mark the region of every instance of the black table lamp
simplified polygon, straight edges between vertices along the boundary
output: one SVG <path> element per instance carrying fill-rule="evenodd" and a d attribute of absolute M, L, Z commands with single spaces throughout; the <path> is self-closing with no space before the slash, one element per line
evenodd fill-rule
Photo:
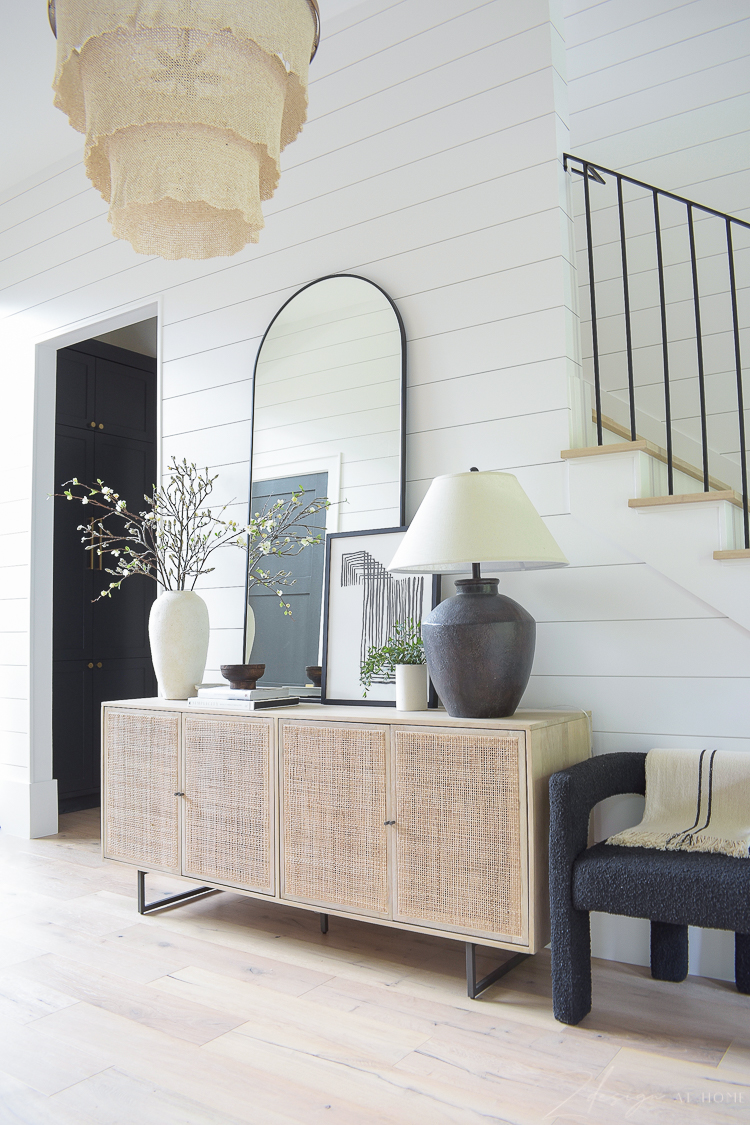
<path fill-rule="evenodd" d="M 493 572 L 567 566 L 567 560 L 514 475 L 510 473 L 474 471 L 435 477 L 388 569 L 398 573 L 464 573 L 471 567 L 472 577 L 455 581 L 459 592 L 436 607 L 421 624 L 429 675 L 441 700 L 451 717 L 498 718 L 514 714 L 529 680 L 534 654 L 536 629 L 533 617 L 514 600 L 498 593 L 498 578 L 481 577 L 480 565 Z"/>

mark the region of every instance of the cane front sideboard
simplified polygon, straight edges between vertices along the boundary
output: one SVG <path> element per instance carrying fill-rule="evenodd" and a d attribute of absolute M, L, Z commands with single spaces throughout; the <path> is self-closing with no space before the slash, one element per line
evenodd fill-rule
<path fill-rule="evenodd" d="M 102 775 L 102 849 L 104 858 L 133 865 L 140 872 L 163 872 L 199 881 L 210 889 L 226 890 L 335 915 L 531 954 L 549 942 L 548 855 L 548 776 L 590 756 L 590 720 L 584 711 L 522 712 L 503 720 L 452 719 L 444 711 L 400 712 L 390 708 L 306 705 L 256 712 L 203 709 L 178 701 L 145 699 L 103 704 Z"/>

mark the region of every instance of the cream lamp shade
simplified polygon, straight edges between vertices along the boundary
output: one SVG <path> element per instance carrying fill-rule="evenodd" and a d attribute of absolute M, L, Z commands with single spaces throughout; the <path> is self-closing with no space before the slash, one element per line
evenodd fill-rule
<path fill-rule="evenodd" d="M 388 569 L 395 572 L 420 573 L 465 573 L 472 563 L 482 563 L 488 572 L 564 567 L 568 562 L 515 476 L 509 473 L 472 471 L 435 477 Z"/>
<path fill-rule="evenodd" d="M 55 105 L 68 115 L 71 126 L 85 134 L 84 162 L 88 177 L 108 203 L 113 235 L 129 241 L 137 252 L 172 259 L 234 255 L 249 242 L 257 242 L 264 223 L 260 202 L 272 197 L 280 176 L 280 151 L 298 135 L 306 118 L 308 66 L 317 43 L 320 22 L 316 0 L 50 0 L 50 19 L 57 36 L 57 61 L 54 79 Z"/>

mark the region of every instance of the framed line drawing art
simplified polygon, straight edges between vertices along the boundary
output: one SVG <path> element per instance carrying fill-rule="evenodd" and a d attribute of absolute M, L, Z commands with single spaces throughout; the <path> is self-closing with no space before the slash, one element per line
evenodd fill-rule
<path fill-rule="evenodd" d="M 332 533 L 327 536 L 324 573 L 324 615 L 323 619 L 321 701 L 326 704 L 377 706 L 395 706 L 395 681 L 384 676 L 379 680 L 374 679 L 365 699 L 360 679 L 361 664 L 370 648 L 386 643 L 396 622 L 404 622 L 411 618 L 420 622 L 439 601 L 439 577 L 427 575 L 391 575 L 387 568 L 408 528 L 403 527 Z M 431 690 L 430 706 L 435 706 L 434 694 Z"/>

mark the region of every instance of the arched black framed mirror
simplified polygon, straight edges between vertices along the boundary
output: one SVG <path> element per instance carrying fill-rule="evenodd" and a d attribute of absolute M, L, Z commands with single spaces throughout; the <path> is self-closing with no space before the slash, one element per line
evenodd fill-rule
<path fill-rule="evenodd" d="M 332 507 L 318 514 L 316 526 L 328 532 L 403 526 L 405 517 L 406 341 L 402 319 L 392 299 L 375 283 L 358 275 L 340 274 L 320 278 L 303 287 L 279 309 L 264 334 L 254 368 L 250 492 L 250 515 L 264 511 L 279 498 L 288 499 L 295 489 L 304 488 L 306 501 L 328 496 Z M 290 560 L 273 560 L 292 572 L 294 584 L 283 589 L 292 616 L 282 614 L 278 595 L 249 580 L 246 587 L 245 662 L 266 664 L 263 686 L 305 686 L 308 682 L 305 667 L 320 664 L 324 547 L 312 545 Z"/>

